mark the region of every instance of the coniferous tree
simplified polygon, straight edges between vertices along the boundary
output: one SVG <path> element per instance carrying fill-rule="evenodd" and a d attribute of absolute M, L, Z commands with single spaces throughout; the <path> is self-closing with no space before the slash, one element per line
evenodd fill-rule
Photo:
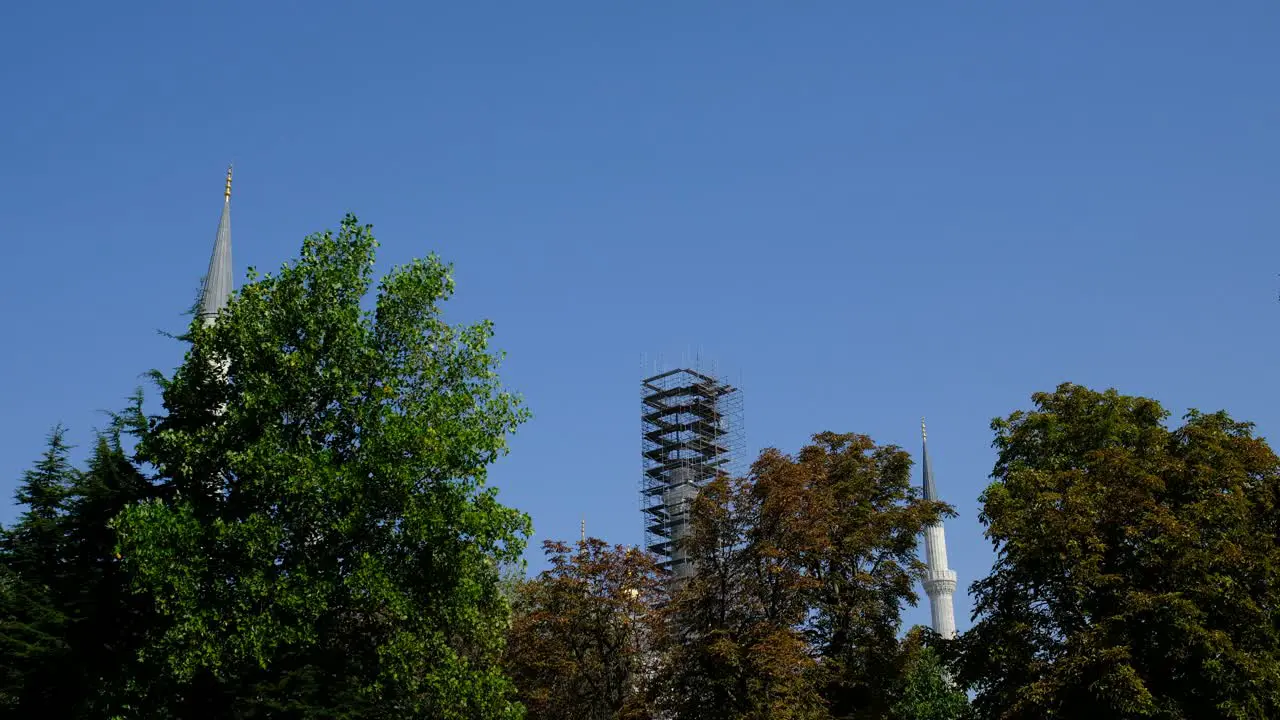
<path fill-rule="evenodd" d="M 43 681 L 49 668 L 56 664 L 56 659 L 65 656 L 64 633 L 67 619 L 50 598 L 47 590 L 26 580 L 6 566 L 0 565 L 0 711 L 9 716 L 44 708 L 55 696 Z"/>
<path fill-rule="evenodd" d="M 127 688 L 145 668 L 137 659 L 158 619 L 149 596 L 133 592 L 130 581 L 115 551 L 118 538 L 111 524 L 122 511 L 152 496 L 153 486 L 126 455 L 118 429 L 100 435 L 85 472 L 78 474 L 69 494 L 66 521 L 67 546 L 64 560 L 75 583 L 61 600 L 63 609 L 71 619 L 66 636 L 70 658 L 63 672 L 68 681 L 67 695 L 80 698 L 78 705 L 83 718 L 111 717 L 127 711 L 133 702 Z"/>
<path fill-rule="evenodd" d="M 60 669 L 69 656 L 67 634 L 72 621 L 65 603 L 66 594 L 75 586 L 75 579 L 68 569 L 66 529 L 67 503 L 77 475 L 69 460 L 64 427 L 56 426 L 50 433 L 41 459 L 25 473 L 14 497 L 25 508 L 17 523 L 0 534 L 0 642 L 3 682 L 0 701 L 16 712 L 36 714 L 66 714 L 70 707 L 61 682 Z"/>
<path fill-rule="evenodd" d="M 65 544 L 65 519 L 68 498 L 76 479 L 76 472 L 68 458 L 70 448 L 65 441 L 65 429 L 59 425 L 50 432 L 46 448 L 41 458 L 32 469 L 26 472 L 15 494 L 16 501 L 25 508 L 18 522 L 5 532 L 2 548 L 6 565 L 21 576 L 57 592 L 66 581 L 61 576 Z"/>
<path fill-rule="evenodd" d="M 77 471 L 69 462 L 64 429 L 54 429 L 44 456 L 26 475 L 16 497 L 26 508 L 17 524 L 5 531 L 0 559 L 0 655 L 4 663 L 4 697 L 10 708 L 25 715 L 47 714 L 67 718 L 107 718 L 129 708 L 126 686 L 139 669 L 133 663 L 145 640 L 150 621 L 147 599 L 132 592 L 114 554 L 116 538 L 109 524 L 117 514 L 146 495 L 150 486 L 120 447 L 118 430 L 101 435 L 86 471 Z"/>

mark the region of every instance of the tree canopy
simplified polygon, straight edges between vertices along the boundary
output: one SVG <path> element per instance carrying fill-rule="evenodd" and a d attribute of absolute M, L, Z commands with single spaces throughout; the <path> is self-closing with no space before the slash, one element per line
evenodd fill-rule
<path fill-rule="evenodd" d="M 886 718 L 903 681 L 902 645 L 898 636 L 903 605 L 916 602 L 914 586 L 923 568 L 915 550 L 923 528 L 951 510 L 945 504 L 923 500 L 910 482 L 911 458 L 897 446 L 878 445 L 865 435 L 820 433 L 794 457 L 773 449 L 763 451 L 746 478 L 721 477 L 703 489 L 693 504 L 691 535 L 684 541 L 698 572 L 677 591 L 667 612 L 669 640 L 661 692 L 674 718 Z"/>
<path fill-rule="evenodd" d="M 114 554 L 115 536 L 108 524 L 122 509 L 148 495 L 152 486 L 133 466 L 121 446 L 118 429 L 99 435 L 86 470 L 78 470 L 70 463 L 64 428 L 54 428 L 42 458 L 26 475 L 15 496 L 27 509 L 16 524 L 4 531 L 0 554 L 0 658 L 3 670 L 0 706 L 22 716 L 46 715 L 71 718 L 112 718 L 130 706 L 122 687 L 143 668 L 134 664 L 136 653 L 142 648 L 153 617 L 149 599 L 133 593 Z"/>
<path fill-rule="evenodd" d="M 1244 718 L 1276 717 L 1280 711 L 1280 585 L 1275 581 L 1280 562 L 1280 460 L 1250 426 L 1223 413 L 1188 412 L 1181 427 L 1166 428 L 1167 413 L 1156 401 L 1065 384 L 1053 392 L 1034 395 L 1034 408 L 993 422 L 998 458 L 981 517 L 998 555 L 992 573 L 973 584 L 977 621 L 960 642 L 959 680 L 976 690 L 976 708 L 984 718 Z"/>
<path fill-rule="evenodd" d="M 895 720 L 958 720 L 969 717 L 969 703 L 966 694 L 952 682 L 950 671 L 941 653 L 933 645 L 947 643 L 929 630 L 914 627 L 904 638 L 899 684 L 894 691 L 890 716 Z"/>
<path fill-rule="evenodd" d="M 607 720 L 652 717 L 645 692 L 656 630 L 656 609 L 665 601 L 666 589 L 654 558 L 641 550 L 609 545 L 595 538 L 585 538 L 574 547 L 550 540 L 543 545 L 552 567 L 518 587 L 504 665 L 516 686 L 529 720 Z"/>
<path fill-rule="evenodd" d="M 490 323 L 450 325 L 442 312 L 453 291 L 451 268 L 433 256 L 393 269 L 375 285 L 373 232 L 348 215 L 337 230 L 308 236 L 296 261 L 249 279 L 212 324 L 192 320 L 182 364 L 171 373 L 154 372 L 161 407 L 149 414 L 140 391 L 74 463 L 65 429 L 55 427 L 16 489 L 22 517 L 0 532 L 0 715 L 98 720 L 127 718 L 553 720 L 1022 720 L 1053 718 L 1177 720 L 1280 718 L 1280 459 L 1250 425 L 1221 412 L 1189 411 L 1175 427 L 1157 401 L 1069 384 L 1032 396 L 1033 407 L 992 421 L 996 461 L 979 516 L 997 556 L 993 568 L 973 585 L 973 627 L 953 641 L 901 623 L 924 572 L 917 548 L 922 530 L 953 512 L 913 488 L 909 454 L 860 434 L 818 433 L 796 453 L 765 449 L 743 477 L 720 473 L 694 495 L 678 545 L 694 572 L 675 577 L 647 552 L 594 540 L 543 543 L 550 567 L 530 579 L 521 572 L 530 519 L 500 502 L 486 475 L 528 413 L 500 382 Z"/>
<path fill-rule="evenodd" d="M 499 388 L 496 356 L 488 350 L 490 323 L 454 328 L 441 319 L 440 305 L 454 290 L 449 268 L 434 257 L 393 269 L 378 285 L 371 309 L 361 305 L 371 287 L 376 242 L 369 228 L 348 215 L 339 230 L 306 237 L 300 258 L 273 275 L 251 276 L 213 325 L 192 325 L 190 352 L 173 376 L 160 378 L 164 411 L 138 428 L 137 460 L 154 469 L 162 497 L 128 507 L 116 522 L 124 562 L 140 590 L 152 596 L 168 622 L 150 648 L 180 680 L 251 678 L 265 669 L 288 668 L 291 676 L 274 679 L 273 692 L 303 703 L 311 693 L 328 705 L 375 706 L 387 717 L 480 718 L 515 717 L 498 663 L 506 609 L 496 568 L 521 553 L 529 525 L 525 515 L 501 505 L 484 482 L 486 467 L 504 450 L 506 437 L 526 416 L 516 398 Z"/>

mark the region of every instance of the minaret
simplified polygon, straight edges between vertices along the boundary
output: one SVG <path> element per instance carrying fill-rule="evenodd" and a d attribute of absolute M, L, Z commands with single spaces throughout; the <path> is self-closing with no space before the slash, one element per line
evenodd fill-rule
<path fill-rule="evenodd" d="M 945 538 L 942 521 L 926 526 L 925 533 L 925 544 L 927 569 L 923 584 L 930 601 L 932 625 L 933 630 L 948 640 L 956 635 L 953 601 L 953 595 L 957 585 L 957 574 L 948 567 Z M 936 489 L 927 447 L 927 433 L 924 421 L 922 417 L 922 444 L 923 490 L 924 500 L 939 501 Z"/>
<path fill-rule="evenodd" d="M 232 175 L 232 168 L 228 166 L 224 195 L 224 204 L 218 226 L 212 255 L 203 286 L 197 313 L 203 325 L 207 326 L 213 323 L 219 312 L 226 306 L 233 289 L 233 279 L 231 249 L 230 206 Z"/>

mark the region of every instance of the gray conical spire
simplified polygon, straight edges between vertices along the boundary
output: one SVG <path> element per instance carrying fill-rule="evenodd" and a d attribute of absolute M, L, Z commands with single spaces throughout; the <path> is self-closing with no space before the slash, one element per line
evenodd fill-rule
<path fill-rule="evenodd" d="M 233 289 L 231 245 L 230 208 L 232 170 L 230 166 L 227 172 L 223 207 L 216 235 L 213 252 L 204 282 L 199 305 L 198 316 L 205 325 L 212 323 L 220 311 L 226 306 Z"/>
<path fill-rule="evenodd" d="M 924 419 L 922 418 L 921 429 L 922 427 L 922 458 L 923 480 L 923 494 L 925 500 L 935 501 L 939 500 L 935 485 L 934 478 L 929 460 L 929 456 L 927 446 L 927 432 Z"/>

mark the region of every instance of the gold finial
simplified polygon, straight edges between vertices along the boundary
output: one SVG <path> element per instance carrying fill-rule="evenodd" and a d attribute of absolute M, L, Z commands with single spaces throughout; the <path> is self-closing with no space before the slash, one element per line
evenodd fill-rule
<path fill-rule="evenodd" d="M 927 440 L 927 433 L 925 421 L 925 417 L 922 417 L 921 422 L 922 440 Z"/>
<path fill-rule="evenodd" d="M 232 177 L 232 166 L 229 164 L 226 177 L 225 191 L 224 196 L 226 200 L 229 200 L 231 195 Z"/>

